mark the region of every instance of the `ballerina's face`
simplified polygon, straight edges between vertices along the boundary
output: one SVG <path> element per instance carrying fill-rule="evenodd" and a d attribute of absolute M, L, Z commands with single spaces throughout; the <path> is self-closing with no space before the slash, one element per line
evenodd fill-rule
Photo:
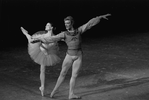
<path fill-rule="evenodd" d="M 45 29 L 46 30 L 48 31 L 53 29 L 52 25 L 49 23 L 47 23 Z"/>

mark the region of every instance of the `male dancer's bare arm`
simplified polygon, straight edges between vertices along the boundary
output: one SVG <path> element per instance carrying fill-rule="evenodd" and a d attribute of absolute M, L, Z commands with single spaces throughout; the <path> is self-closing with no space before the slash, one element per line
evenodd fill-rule
<path fill-rule="evenodd" d="M 60 40 L 64 39 L 65 35 L 64 37 L 64 32 L 62 32 L 58 34 L 50 37 L 51 38 L 46 38 L 46 41 L 50 42 L 53 41 L 62 41 Z"/>
<path fill-rule="evenodd" d="M 78 30 L 82 33 L 94 26 L 99 23 L 101 18 L 107 19 L 108 20 L 107 16 L 111 16 L 111 14 L 107 14 L 105 15 L 98 16 L 94 18 L 93 18 L 90 20 L 85 24 L 78 28 Z"/>

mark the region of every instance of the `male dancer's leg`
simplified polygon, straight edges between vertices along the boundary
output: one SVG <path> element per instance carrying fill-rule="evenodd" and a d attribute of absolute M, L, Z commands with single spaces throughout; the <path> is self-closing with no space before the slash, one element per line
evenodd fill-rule
<path fill-rule="evenodd" d="M 64 60 L 62 65 L 62 69 L 60 73 L 59 77 L 55 86 L 52 92 L 51 93 L 51 97 L 53 97 L 55 93 L 58 89 L 65 78 L 66 75 L 68 70 L 72 65 L 73 61 L 70 55 L 67 54 Z"/>
<path fill-rule="evenodd" d="M 40 76 L 41 86 L 39 88 L 41 92 L 41 95 L 44 96 L 44 91 L 45 79 L 45 71 L 46 67 L 43 65 L 41 65 L 40 70 Z"/>
<path fill-rule="evenodd" d="M 82 55 L 80 55 L 78 59 L 74 61 L 72 69 L 72 75 L 70 80 L 70 84 L 69 95 L 69 99 L 80 99 L 81 97 L 74 94 L 74 90 L 76 79 L 78 75 L 78 73 L 82 65 Z"/>

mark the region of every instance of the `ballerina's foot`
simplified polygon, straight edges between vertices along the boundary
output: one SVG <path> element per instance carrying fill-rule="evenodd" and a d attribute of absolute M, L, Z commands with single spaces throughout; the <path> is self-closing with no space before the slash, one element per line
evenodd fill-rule
<path fill-rule="evenodd" d="M 39 91 L 40 90 L 42 96 L 44 96 L 44 87 L 39 87 Z"/>
<path fill-rule="evenodd" d="M 79 96 L 72 94 L 74 95 L 70 95 L 69 98 L 70 99 L 81 99 L 81 96 Z"/>

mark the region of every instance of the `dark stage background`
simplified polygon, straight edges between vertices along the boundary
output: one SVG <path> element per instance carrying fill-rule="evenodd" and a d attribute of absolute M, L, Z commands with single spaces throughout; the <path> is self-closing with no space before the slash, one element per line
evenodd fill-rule
<path fill-rule="evenodd" d="M 75 28 L 76 28 L 84 24 L 94 17 L 105 14 L 109 13 L 113 16 L 108 17 L 109 20 L 102 19 L 100 23 L 84 33 L 83 36 L 83 42 L 82 46 L 83 52 L 83 63 L 81 68 L 79 74 L 76 84 L 75 92 L 79 95 L 82 96 L 82 100 L 149 100 L 149 38 L 149 25 L 148 27 L 149 19 L 149 5 L 148 0 L 0 0 L 0 43 L 0 100 L 50 100 L 50 94 L 53 88 L 61 70 L 62 62 L 66 54 L 67 48 L 66 44 L 62 42 L 59 43 L 60 50 L 59 55 L 61 59 L 62 59 L 60 63 L 54 66 L 46 66 L 45 97 L 42 97 L 39 90 L 40 82 L 39 73 L 40 75 L 40 66 L 33 61 L 29 55 L 27 51 L 27 39 L 23 34 L 20 29 L 21 26 L 28 30 L 31 35 L 38 31 L 44 30 L 47 22 L 51 22 L 56 29 L 53 33 L 57 34 L 65 29 L 63 21 L 64 18 L 69 15 L 73 16 L 75 21 Z M 66 76 L 66 79 L 60 90 L 56 95 L 56 99 L 66 100 L 68 98 L 69 84 L 69 80 L 71 76 L 71 68 Z"/>
<path fill-rule="evenodd" d="M 15 46 L 26 46 L 27 40 L 25 36 L 21 33 L 20 28 L 21 26 L 28 30 L 30 34 L 32 34 L 36 32 L 44 29 L 47 22 L 51 22 L 56 29 L 54 32 L 56 34 L 64 30 L 65 30 L 63 20 L 66 16 L 70 15 L 74 17 L 75 22 L 75 26 L 76 28 L 86 23 L 90 19 L 99 15 L 110 13 L 112 16 L 108 17 L 109 19 L 108 21 L 104 19 L 101 20 L 101 22 L 90 30 L 89 30 L 84 34 L 83 35 L 84 38 L 99 38 L 109 37 L 111 38 L 117 36 L 125 36 L 130 34 L 133 35 L 140 34 L 144 32 L 148 32 L 149 30 L 148 26 L 149 18 L 148 10 L 149 8 L 148 4 L 149 4 L 148 0 L 1 0 L 0 3 L 0 12 L 1 34 L 1 38 L 0 40 L 2 44 L 6 47 Z"/>

